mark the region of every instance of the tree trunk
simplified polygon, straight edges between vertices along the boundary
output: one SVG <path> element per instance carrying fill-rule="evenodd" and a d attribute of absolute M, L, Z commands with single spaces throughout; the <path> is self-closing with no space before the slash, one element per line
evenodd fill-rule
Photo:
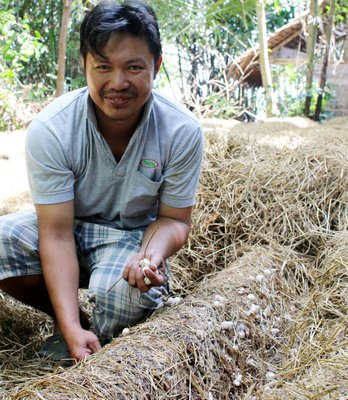
<path fill-rule="evenodd" d="M 346 21 L 346 35 L 344 48 L 343 59 L 345 63 L 348 63 L 348 16 L 347 14 Z"/>
<path fill-rule="evenodd" d="M 304 113 L 307 118 L 310 114 L 310 109 L 312 97 L 313 74 L 314 66 L 314 59 L 316 42 L 317 32 L 318 6 L 318 0 L 311 0 L 310 7 L 310 12 L 308 18 L 308 28 L 307 51 L 307 61 L 306 84 L 306 93 L 305 106 Z"/>
<path fill-rule="evenodd" d="M 263 88 L 264 86 L 266 105 L 266 111 L 267 117 L 273 116 L 273 98 L 272 81 L 271 70 L 269 60 L 268 48 L 267 31 L 266 23 L 265 6 L 264 0 L 258 0 L 256 5 L 258 25 L 258 32 L 260 47 L 260 64 L 262 80 Z"/>
<path fill-rule="evenodd" d="M 67 40 L 68 28 L 70 17 L 70 12 L 72 0 L 63 0 L 63 11 L 61 25 L 59 41 L 58 67 L 58 71 L 56 85 L 56 98 L 64 93 L 65 73 L 66 49 Z"/>
<path fill-rule="evenodd" d="M 314 120 L 319 122 L 320 116 L 323 96 L 326 82 L 327 74 L 327 70 L 330 52 L 331 46 L 332 32 L 334 23 L 335 7 L 335 0 L 330 0 L 329 8 L 330 6 L 330 11 L 327 28 L 326 37 L 326 43 L 324 56 L 319 85 L 319 94 L 317 100 L 315 113 Z"/>

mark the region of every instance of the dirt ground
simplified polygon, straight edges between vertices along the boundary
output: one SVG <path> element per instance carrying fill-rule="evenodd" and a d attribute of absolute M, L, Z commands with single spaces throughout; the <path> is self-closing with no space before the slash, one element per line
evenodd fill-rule
<path fill-rule="evenodd" d="M 26 133 L 24 130 L 21 130 L 9 133 L 0 133 L 0 215 L 5 213 L 8 209 L 10 210 L 25 209 L 31 206 L 25 163 L 24 147 Z"/>

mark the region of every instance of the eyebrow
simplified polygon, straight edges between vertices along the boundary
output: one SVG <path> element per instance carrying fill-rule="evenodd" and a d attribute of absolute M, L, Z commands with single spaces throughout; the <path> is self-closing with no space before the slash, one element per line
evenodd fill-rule
<path fill-rule="evenodd" d="M 144 58 L 140 57 L 135 57 L 137 58 L 130 59 L 126 61 L 126 64 L 130 64 L 139 63 L 147 64 L 147 62 Z"/>
<path fill-rule="evenodd" d="M 142 57 L 136 57 L 125 61 L 126 64 L 141 63 L 147 64 L 147 61 Z M 96 62 L 104 62 L 111 63 L 111 62 L 108 58 L 98 54 L 92 55 L 93 57 Z"/>
<path fill-rule="evenodd" d="M 102 62 L 110 62 L 108 58 L 104 56 L 103 56 L 100 54 L 95 54 L 91 53 L 92 56 L 95 61 Z"/>

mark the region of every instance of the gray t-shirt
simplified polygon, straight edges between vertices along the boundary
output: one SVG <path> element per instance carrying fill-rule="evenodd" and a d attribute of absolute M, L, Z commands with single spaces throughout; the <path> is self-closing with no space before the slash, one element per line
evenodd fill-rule
<path fill-rule="evenodd" d="M 74 200 L 76 218 L 110 226 L 120 229 L 144 228 L 156 219 L 159 202 L 172 207 L 182 208 L 194 205 L 203 153 L 203 137 L 201 127 L 197 119 L 188 110 L 154 91 L 144 109 L 143 116 L 120 161 L 116 161 L 107 143 L 99 131 L 90 97 L 86 87 L 57 98 L 36 117 L 29 126 L 26 144 L 26 157 L 29 183 L 34 203 L 40 204 L 53 204 Z"/>

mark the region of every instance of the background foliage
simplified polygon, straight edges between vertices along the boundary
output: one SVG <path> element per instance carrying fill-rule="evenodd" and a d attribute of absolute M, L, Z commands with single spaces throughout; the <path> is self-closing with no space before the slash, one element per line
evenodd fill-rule
<path fill-rule="evenodd" d="M 247 0 L 240 2 L 232 0 L 175 0 L 171 1 L 157 0 L 148 0 L 158 14 L 165 51 L 163 69 L 155 84 L 183 101 L 194 111 L 204 116 L 229 118 L 235 116 L 244 108 L 256 114 L 263 108 L 262 93 L 259 89 L 243 89 L 238 82 L 228 80 L 226 76 L 226 68 L 240 55 L 257 42 L 256 0 Z M 23 123 L 18 116 L 18 109 L 23 116 L 19 102 L 32 105 L 32 101 L 48 101 L 54 92 L 57 73 L 58 44 L 63 2 L 51 0 L 0 0 L 0 129 L 12 129 Z M 85 12 L 95 4 L 98 0 L 73 0 L 72 7 L 66 57 L 66 90 L 73 90 L 85 84 L 79 56 L 79 25 Z M 275 90 L 277 94 L 279 114 L 302 114 L 302 107 L 300 103 L 303 79 L 301 72 L 290 67 L 282 70 L 285 79 L 292 89 L 282 93 L 282 83 L 275 79 Z M 267 2 L 267 30 L 272 32 L 303 12 L 309 6 L 305 0 L 276 0 Z M 347 0 L 338 0 L 336 24 L 346 23 Z M 340 57 L 343 50 L 338 48 L 336 57 Z M 274 73 L 277 78 L 279 70 Z"/>

